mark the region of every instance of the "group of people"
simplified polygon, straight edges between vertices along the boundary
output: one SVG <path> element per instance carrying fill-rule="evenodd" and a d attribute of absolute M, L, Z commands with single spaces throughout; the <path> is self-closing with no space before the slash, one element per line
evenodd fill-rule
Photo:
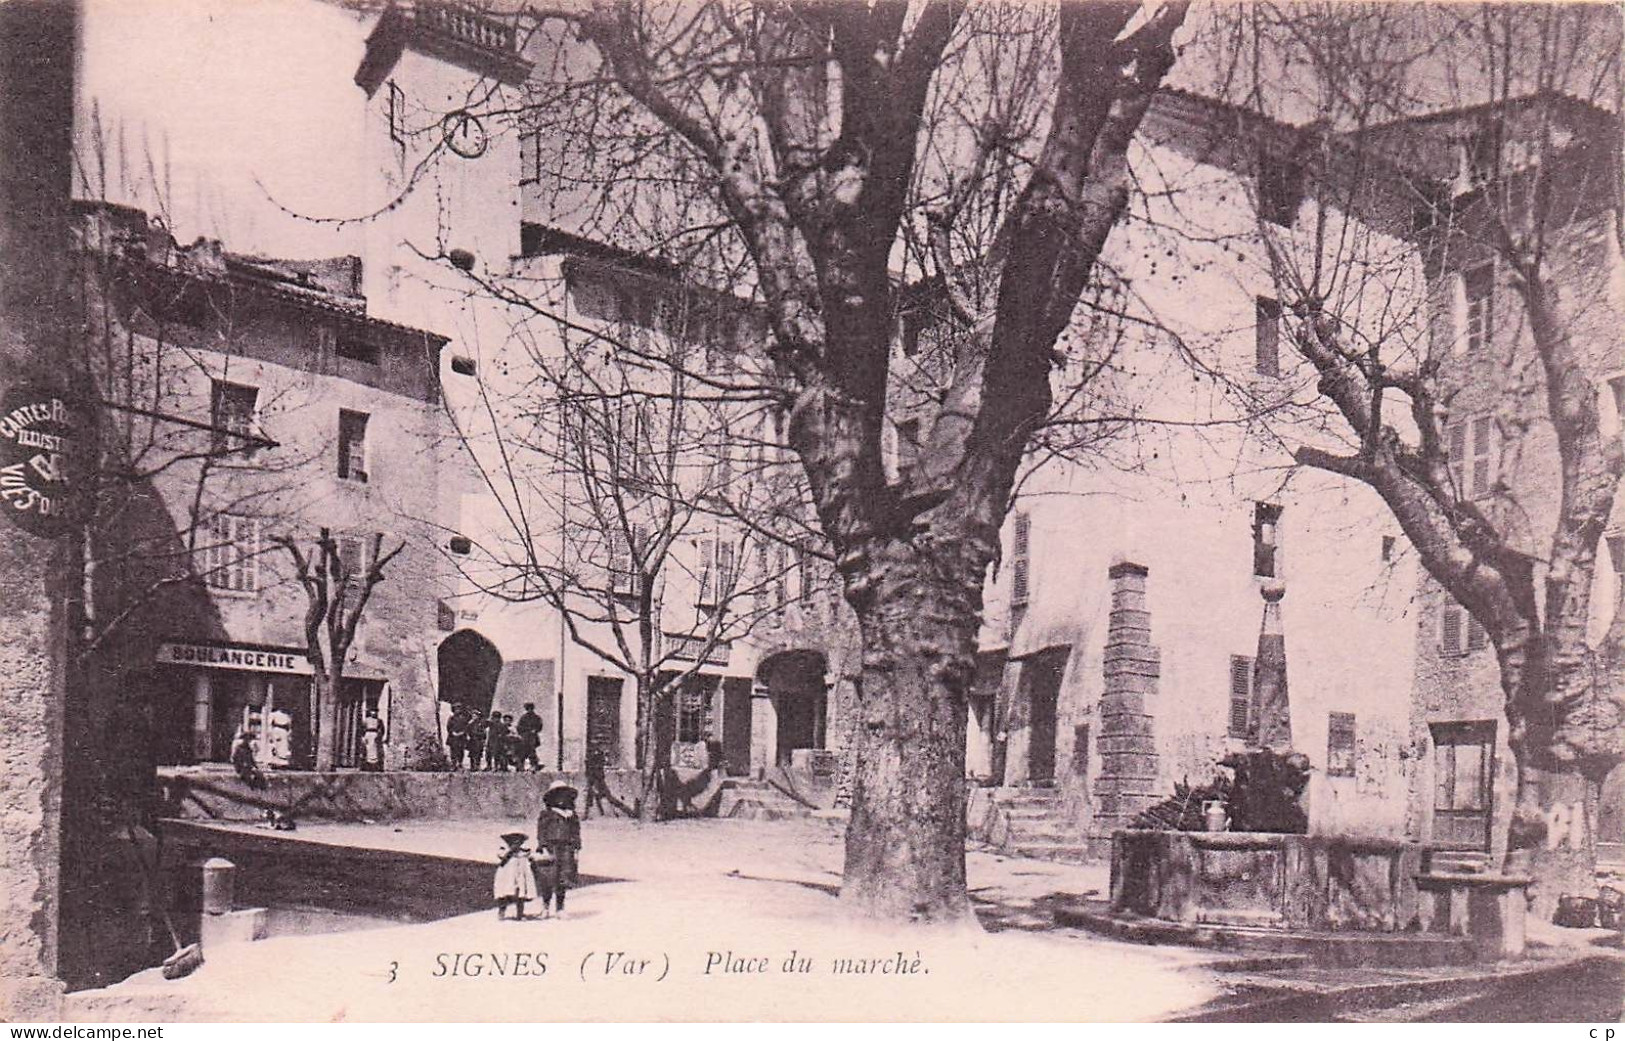
<path fill-rule="evenodd" d="M 528 766 L 533 772 L 541 769 L 538 757 L 543 723 L 533 703 L 525 703 L 523 712 L 516 722 L 512 715 L 493 710 L 488 718 L 465 706 L 455 707 L 446 727 L 448 753 L 453 769 L 467 769 L 496 771 L 521 770 Z"/>
<path fill-rule="evenodd" d="M 581 845 L 581 826 L 575 810 L 576 788 L 564 782 L 556 780 L 546 791 L 536 827 L 536 847 L 533 853 L 527 844 L 530 836 L 523 832 L 509 832 L 502 835 L 493 887 L 498 920 L 506 918 L 508 909 L 513 907 L 515 920 L 524 920 L 526 903 L 539 897 L 543 903 L 542 917 L 564 916 L 566 892 L 579 882 L 578 855 Z"/>

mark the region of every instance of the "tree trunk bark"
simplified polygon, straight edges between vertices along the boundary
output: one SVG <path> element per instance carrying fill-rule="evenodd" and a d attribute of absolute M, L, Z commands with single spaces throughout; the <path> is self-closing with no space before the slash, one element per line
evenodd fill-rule
<path fill-rule="evenodd" d="M 312 682 L 313 695 L 316 701 L 316 710 L 313 716 L 314 721 L 313 736 L 314 769 L 320 773 L 334 769 L 334 732 L 337 726 L 336 693 L 339 687 L 340 676 L 315 676 Z"/>
<path fill-rule="evenodd" d="M 639 683 L 639 696 L 636 743 L 643 792 L 638 804 L 638 820 L 645 822 L 658 822 L 667 819 L 665 773 L 669 763 L 670 743 L 665 737 L 666 727 L 662 718 L 662 706 L 668 692 L 655 693 L 653 681 L 642 679 Z"/>
<path fill-rule="evenodd" d="M 980 603 L 980 582 L 956 582 L 941 561 L 925 559 L 909 545 L 893 544 L 874 568 L 872 601 L 858 616 L 864 644 L 859 693 L 851 819 L 847 830 L 842 902 L 861 916 L 897 921 L 974 923 L 965 888 L 965 761 L 966 691 L 973 672 Z"/>
<path fill-rule="evenodd" d="M 1549 771 L 1520 763 L 1518 774 L 1518 814 L 1537 814 L 1545 826 L 1544 836 L 1531 847 L 1531 912 L 1549 922 L 1561 896 L 1597 896 L 1595 823 L 1597 818 L 1598 785 L 1577 771 Z"/>

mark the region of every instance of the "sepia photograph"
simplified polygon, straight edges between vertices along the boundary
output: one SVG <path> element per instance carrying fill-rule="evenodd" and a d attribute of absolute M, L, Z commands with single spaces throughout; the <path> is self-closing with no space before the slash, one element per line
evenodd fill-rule
<path fill-rule="evenodd" d="M 1620 1023 L 1625 1013 L 1625 9 L 1619 3 L 1231 0 L 0 0 L 0 1021 L 37 1024 L 868 1023 Z"/>

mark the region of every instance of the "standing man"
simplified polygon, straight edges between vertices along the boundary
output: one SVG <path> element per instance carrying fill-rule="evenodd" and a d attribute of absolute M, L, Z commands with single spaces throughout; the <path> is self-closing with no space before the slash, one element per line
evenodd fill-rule
<path fill-rule="evenodd" d="M 538 749 L 541 742 L 541 734 L 544 726 L 541 718 L 535 711 L 535 703 L 524 703 L 524 711 L 517 721 L 516 730 L 523 743 L 521 759 L 515 765 L 516 770 L 522 769 L 527 763 L 532 771 L 539 771 Z"/>
<path fill-rule="evenodd" d="M 469 758 L 470 770 L 480 770 L 485 749 L 486 725 L 484 719 L 473 710 L 468 710 L 465 723 L 466 731 L 465 745 Z"/>
<path fill-rule="evenodd" d="M 485 747 L 486 769 L 491 770 L 501 770 L 506 756 L 505 738 L 508 731 L 500 712 L 494 709 L 485 723 Z"/>
<path fill-rule="evenodd" d="M 447 723 L 447 744 L 453 770 L 461 770 L 464 757 L 468 749 L 469 727 L 469 716 L 467 710 L 459 704 L 454 709 Z"/>

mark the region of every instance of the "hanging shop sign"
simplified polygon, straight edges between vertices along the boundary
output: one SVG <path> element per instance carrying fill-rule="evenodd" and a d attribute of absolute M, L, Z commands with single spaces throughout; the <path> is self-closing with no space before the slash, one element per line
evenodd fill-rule
<path fill-rule="evenodd" d="M 225 645 L 207 645 L 173 642 L 159 643 L 155 657 L 157 664 L 187 665 L 221 669 L 308 675 L 314 673 L 309 660 L 300 652 Z"/>
<path fill-rule="evenodd" d="M 81 464 L 88 433 L 86 415 L 61 391 L 41 384 L 25 383 L 12 386 L 0 400 L 0 510 L 14 525 L 34 535 L 53 539 L 66 533 L 76 521 L 84 486 Z"/>

